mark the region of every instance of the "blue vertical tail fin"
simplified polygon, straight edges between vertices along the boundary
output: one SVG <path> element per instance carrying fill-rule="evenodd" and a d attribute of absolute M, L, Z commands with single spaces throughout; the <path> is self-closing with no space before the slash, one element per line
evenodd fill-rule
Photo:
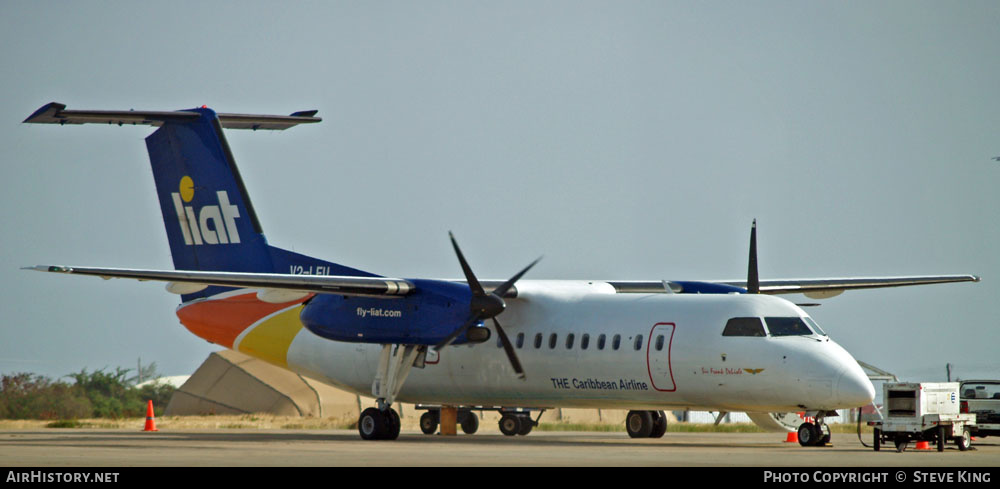
<path fill-rule="evenodd" d="M 320 121 L 313 111 L 297 112 L 289 116 L 234 114 L 217 113 L 206 107 L 170 112 L 138 111 L 100 111 L 66 110 L 63 104 L 49 103 L 23 122 L 69 124 L 97 123 L 159 126 L 157 130 L 145 139 L 173 262 L 177 270 L 188 270 L 374 276 L 369 273 L 269 246 L 267 242 L 223 132 L 223 128 L 282 130 L 298 124 Z M 210 293 L 211 289 L 203 293 L 185 296 L 185 300 Z"/>
<path fill-rule="evenodd" d="M 191 121 L 167 121 L 156 131 L 145 139 L 175 269 L 256 272 L 274 272 L 267 243 L 222 131 L 221 125 L 214 111 L 205 108 L 191 110 L 201 116 Z"/>

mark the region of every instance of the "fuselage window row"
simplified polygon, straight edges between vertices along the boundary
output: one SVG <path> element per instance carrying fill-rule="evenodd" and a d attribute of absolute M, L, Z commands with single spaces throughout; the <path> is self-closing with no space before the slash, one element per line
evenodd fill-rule
<path fill-rule="evenodd" d="M 568 351 L 576 345 L 576 334 L 570 333 L 566 336 L 565 343 L 565 347 Z M 583 334 L 579 343 L 580 350 L 588 350 L 590 345 L 590 334 Z M 596 348 L 601 351 L 605 350 L 607 339 L 606 334 L 600 334 L 597 338 Z M 612 338 L 611 350 L 616 351 L 620 349 L 622 338 L 620 334 L 616 334 Z M 544 335 L 541 333 L 536 333 L 533 341 L 535 349 L 541 349 L 544 341 Z M 558 333 L 550 333 L 548 341 L 549 349 L 555 349 L 558 344 Z M 633 347 L 635 351 L 640 351 L 643 347 L 643 335 L 634 336 Z M 517 349 L 523 349 L 525 341 L 525 333 L 518 333 L 514 344 Z M 662 351 L 664 346 L 665 339 L 663 335 L 656 336 L 655 345 L 656 351 Z M 503 344 L 498 334 L 496 344 L 497 348 L 502 348 Z"/>

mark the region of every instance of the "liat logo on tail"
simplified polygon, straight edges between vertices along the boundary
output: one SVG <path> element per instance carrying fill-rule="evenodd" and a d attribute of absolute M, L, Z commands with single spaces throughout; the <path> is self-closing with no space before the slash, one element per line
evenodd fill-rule
<path fill-rule="evenodd" d="M 229 197 L 226 191 L 216 191 L 218 205 L 206 205 L 201 207 L 196 214 L 194 207 L 185 205 L 193 200 L 195 189 L 193 181 L 189 176 L 183 176 L 179 184 L 179 192 L 171 193 L 172 198 L 185 243 L 187 245 L 240 243 L 240 238 L 235 221 L 240 215 L 237 205 L 230 204 Z"/>

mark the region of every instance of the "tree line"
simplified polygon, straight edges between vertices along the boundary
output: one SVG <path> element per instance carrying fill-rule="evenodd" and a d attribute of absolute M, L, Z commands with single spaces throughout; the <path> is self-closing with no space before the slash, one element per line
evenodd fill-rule
<path fill-rule="evenodd" d="M 157 383 L 136 387 L 134 383 L 136 379 L 127 377 L 130 370 L 118 367 L 112 373 L 103 369 L 91 372 L 85 370 L 65 376 L 74 382 L 69 382 L 31 373 L 3 374 L 0 378 L 0 419 L 37 419 L 46 420 L 67 419 L 143 417 L 146 413 L 147 401 L 152 399 L 157 415 L 161 414 L 176 389 L 172 385 Z M 153 378 L 147 372 L 142 372 L 149 378 Z"/>

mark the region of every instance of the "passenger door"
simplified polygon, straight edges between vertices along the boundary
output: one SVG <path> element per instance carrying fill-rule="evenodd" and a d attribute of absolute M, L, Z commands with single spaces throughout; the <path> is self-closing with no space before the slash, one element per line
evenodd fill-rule
<path fill-rule="evenodd" d="M 657 323 L 651 330 L 647 344 L 647 363 L 650 379 L 655 390 L 662 392 L 672 392 L 676 390 L 671 364 L 671 350 L 674 332 L 676 325 L 672 323 Z"/>

